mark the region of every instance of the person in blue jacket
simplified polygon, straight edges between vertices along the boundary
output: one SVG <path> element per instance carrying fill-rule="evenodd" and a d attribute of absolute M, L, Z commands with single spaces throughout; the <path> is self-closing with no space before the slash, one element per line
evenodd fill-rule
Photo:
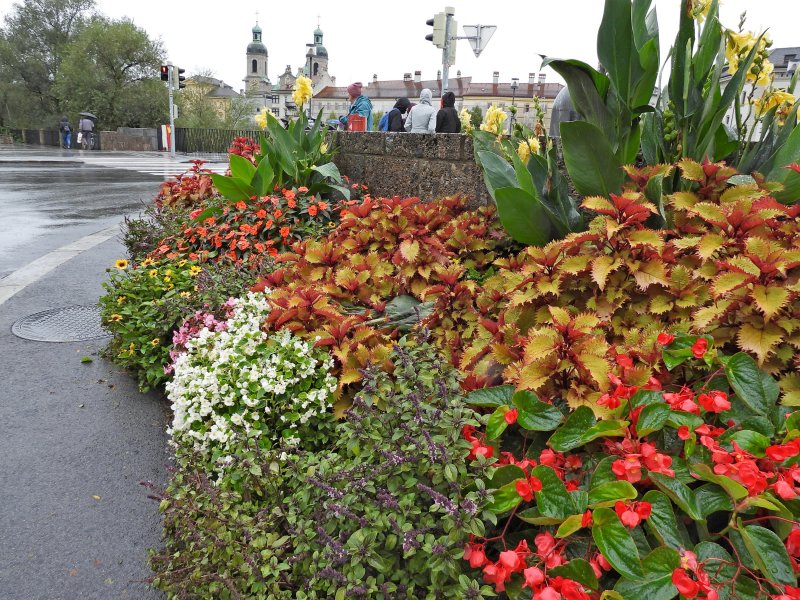
<path fill-rule="evenodd" d="M 359 115 L 366 117 L 366 131 L 373 131 L 372 115 L 373 109 L 372 104 L 368 97 L 362 94 L 362 82 L 356 82 L 351 84 L 347 88 L 348 94 L 351 105 L 348 114 L 339 119 L 345 129 L 347 129 L 348 115 Z"/>

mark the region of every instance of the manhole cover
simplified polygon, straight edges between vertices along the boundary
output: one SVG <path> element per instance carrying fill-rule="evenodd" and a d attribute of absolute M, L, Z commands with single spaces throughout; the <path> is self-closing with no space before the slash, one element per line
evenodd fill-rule
<path fill-rule="evenodd" d="M 23 318 L 15 322 L 12 326 L 12 333 L 21 338 L 35 341 L 56 342 L 69 342 L 82 341 L 106 337 L 110 335 L 101 324 L 100 308 L 96 306 L 87 306 L 75 305 L 43 311 Z"/>

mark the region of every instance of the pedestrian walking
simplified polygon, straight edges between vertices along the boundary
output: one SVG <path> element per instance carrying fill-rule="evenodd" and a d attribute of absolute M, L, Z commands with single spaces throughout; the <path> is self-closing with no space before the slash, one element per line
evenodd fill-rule
<path fill-rule="evenodd" d="M 398 99 L 394 106 L 388 113 L 388 127 L 387 131 L 392 132 L 400 132 L 404 131 L 404 117 L 411 108 L 411 104 L 408 98 L 404 97 L 399 99 Z"/>
<path fill-rule="evenodd" d="M 455 94 L 449 91 L 442 94 L 441 105 L 441 109 L 437 112 L 436 119 L 436 125 L 435 129 L 436 133 L 460 133 L 461 129 L 461 125 L 459 117 L 454 107 L 455 103 Z"/>
<path fill-rule="evenodd" d="M 431 89 L 423 88 L 420 94 L 419 103 L 412 107 L 406 120 L 404 127 L 407 132 L 416 133 L 435 133 L 436 117 L 437 110 L 431 105 L 432 95 Z"/>
<path fill-rule="evenodd" d="M 59 130 L 61 137 L 61 142 L 62 148 L 70 149 L 71 145 L 71 132 L 72 132 L 68 117 L 65 114 L 61 119 L 59 125 Z"/>
<path fill-rule="evenodd" d="M 351 105 L 348 114 L 339 119 L 345 129 L 348 129 L 349 116 L 354 115 L 360 116 L 365 118 L 365 129 L 372 132 L 373 128 L 372 117 L 373 107 L 371 102 L 367 96 L 362 94 L 362 88 L 363 86 L 361 82 L 356 82 L 350 84 L 347 88 L 348 95 Z"/>

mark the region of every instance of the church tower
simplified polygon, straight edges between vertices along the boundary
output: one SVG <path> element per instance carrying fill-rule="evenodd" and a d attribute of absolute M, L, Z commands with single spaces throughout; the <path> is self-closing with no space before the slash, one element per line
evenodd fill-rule
<path fill-rule="evenodd" d="M 262 30 L 257 22 L 252 29 L 252 40 L 247 47 L 247 66 L 246 75 L 244 79 L 246 94 L 264 94 L 270 91 L 271 87 L 268 75 L 268 51 L 262 40 Z"/>
<path fill-rule="evenodd" d="M 323 43 L 323 33 L 318 24 L 318 26 L 313 33 L 313 44 L 307 44 L 309 49 L 306 55 L 306 63 L 304 69 L 306 75 L 311 78 L 313 84 L 315 89 L 321 89 L 327 85 L 335 85 L 335 79 L 330 76 L 328 70 L 328 52 Z"/>

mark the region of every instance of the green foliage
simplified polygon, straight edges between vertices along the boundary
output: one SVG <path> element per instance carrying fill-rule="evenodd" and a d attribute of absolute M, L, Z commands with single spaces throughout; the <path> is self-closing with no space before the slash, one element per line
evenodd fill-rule
<path fill-rule="evenodd" d="M 477 449 L 469 456 L 492 498 L 483 515 L 487 533 L 470 542 L 464 559 L 484 571 L 473 573 L 513 599 L 524 580 L 536 596 L 547 588 L 565 585 L 555 577 L 569 578 L 581 589 L 572 598 L 588 598 L 588 593 L 602 593 L 602 597 L 644 598 L 707 597 L 778 597 L 795 589 L 800 537 L 796 528 L 800 510 L 795 477 L 800 473 L 800 412 L 789 416 L 778 403 L 777 383 L 742 352 L 728 357 L 710 346 L 702 355 L 699 350 L 683 363 L 682 378 L 663 390 L 660 385 L 630 386 L 617 382 L 606 419 L 597 422 L 589 408 L 579 407 L 553 432 L 532 433 L 523 423 L 520 394 L 507 386 L 474 391 L 466 401 L 496 408 L 482 432 L 464 430 L 464 436 Z M 776 423 L 767 435 L 754 430 L 738 407 L 746 400 L 749 407 Z M 678 338 L 662 340 L 664 354 L 684 345 Z M 494 415 L 503 415 L 504 426 L 497 430 Z M 506 556 L 512 547 L 522 563 Z M 530 569 L 539 569 L 539 580 L 530 575 Z M 693 345 L 706 339 L 693 335 Z M 735 548 L 734 557 L 723 548 Z"/>
<path fill-rule="evenodd" d="M 222 196 L 233 201 L 248 201 L 252 196 L 267 196 L 276 189 L 306 187 L 309 194 L 330 194 L 334 189 L 349 199 L 351 190 L 343 185 L 343 180 L 336 166 L 332 163 L 325 142 L 326 131 L 322 126 L 321 111 L 312 126 L 308 128 L 308 119 L 304 112 L 286 128 L 268 111 L 265 116 L 265 133 L 260 137 L 259 150 L 252 162 L 240 156 L 230 155 L 230 176 L 212 175 L 212 180 Z"/>
<path fill-rule="evenodd" d="M 98 116 L 104 128 L 115 129 L 120 126 L 135 127 L 152 127 L 166 120 L 167 91 L 156 75 L 166 55 L 160 41 L 151 40 L 145 31 L 128 20 L 114 20 L 98 17 L 91 21 L 68 48 L 55 80 L 54 92 L 60 97 L 66 110 L 72 114 L 89 109 Z"/>
<path fill-rule="evenodd" d="M 470 115 L 470 122 L 473 128 L 477 130 L 480 126 L 483 120 L 483 115 L 482 111 L 480 107 L 476 105 L 469 111 Z"/>
<path fill-rule="evenodd" d="M 160 261 L 146 260 L 137 264 L 122 265 L 128 261 L 118 261 L 120 266 L 103 285 L 107 293 L 100 299 L 103 324 L 113 336 L 106 350 L 113 361 L 137 374 L 141 391 L 158 387 L 168 379 L 164 369 L 169 363 L 172 333 L 189 315 L 202 308 L 219 308 L 233 292 L 238 295 L 254 275 L 244 274 L 232 268 L 205 271 L 193 262 L 181 259 L 177 261 Z"/>
<path fill-rule="evenodd" d="M 481 535 L 482 493 L 473 486 L 464 459 L 469 447 L 459 435 L 463 425 L 476 424 L 473 411 L 465 406 L 455 376 L 429 344 L 402 341 L 392 352 L 397 368 L 392 376 L 377 368 L 368 369 L 364 388 L 335 432 L 331 449 L 280 457 L 245 439 L 216 486 L 206 478 L 202 460 L 187 452 L 185 468 L 177 472 L 161 502 L 167 534 L 165 548 L 151 557 L 157 587 L 177 597 L 264 598 L 359 598 L 396 597 L 485 598 L 494 593 L 464 576 L 463 549 L 471 531 Z"/>

